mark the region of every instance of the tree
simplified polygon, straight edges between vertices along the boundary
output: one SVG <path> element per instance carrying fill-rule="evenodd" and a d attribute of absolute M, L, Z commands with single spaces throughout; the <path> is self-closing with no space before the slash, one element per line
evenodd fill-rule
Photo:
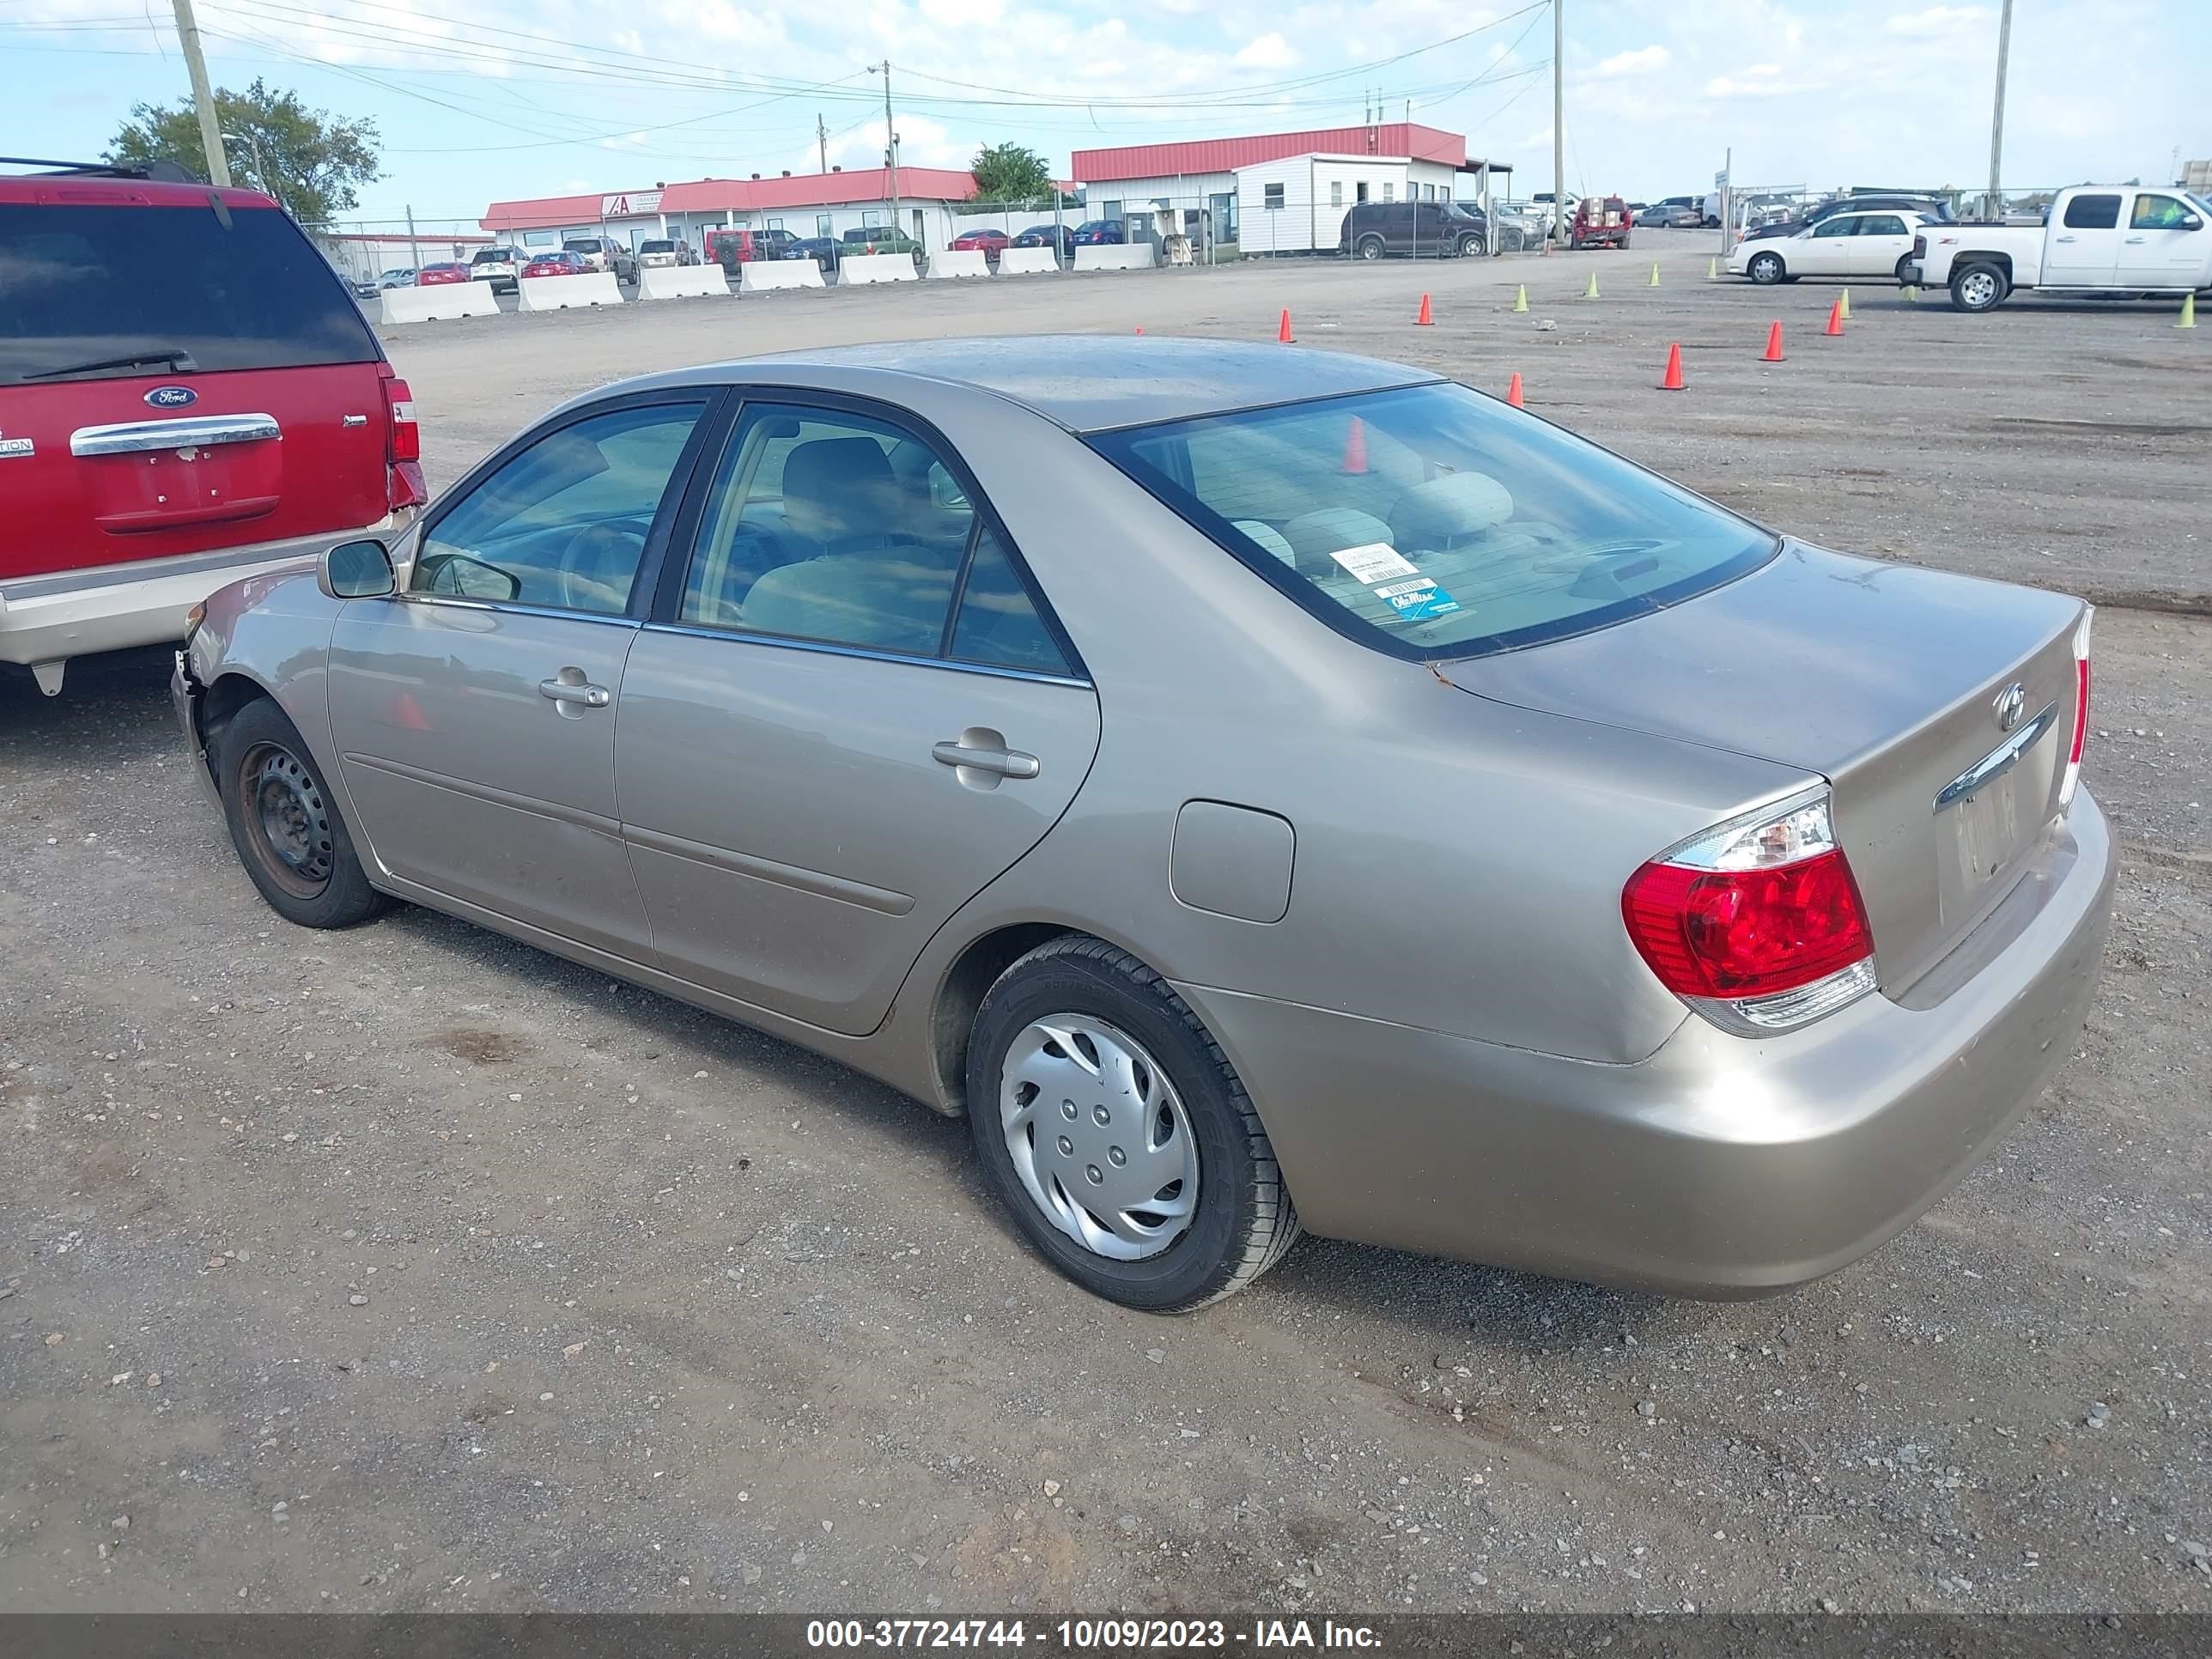
<path fill-rule="evenodd" d="M 1033 201 L 1050 198 L 1054 188 L 1043 156 L 1018 143 L 1006 143 L 981 148 L 970 166 L 977 185 L 976 199 L 989 201 Z"/>
<path fill-rule="evenodd" d="M 302 223 L 322 223 L 356 205 L 358 186 L 378 179 L 380 133 L 373 118 L 341 119 L 304 107 L 295 93 L 269 88 L 258 76 L 243 93 L 218 88 L 214 98 L 234 179 L 274 196 Z M 108 148 L 107 159 L 116 162 L 173 161 L 195 179 L 209 177 L 196 109 L 189 95 L 169 106 L 137 103 Z"/>

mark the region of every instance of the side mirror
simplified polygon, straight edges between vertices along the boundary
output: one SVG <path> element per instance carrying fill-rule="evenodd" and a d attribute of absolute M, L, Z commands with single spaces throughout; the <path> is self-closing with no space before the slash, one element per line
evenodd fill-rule
<path fill-rule="evenodd" d="M 325 595 L 340 600 L 390 596 L 396 591 L 396 576 L 388 552 L 381 543 L 370 538 L 341 544 L 324 552 L 318 564 L 318 583 Z"/>
<path fill-rule="evenodd" d="M 2191 214 L 2184 216 L 2180 222 L 2180 228 L 2185 231 L 2194 231 L 2203 228 L 2204 221 L 2197 216 Z"/>

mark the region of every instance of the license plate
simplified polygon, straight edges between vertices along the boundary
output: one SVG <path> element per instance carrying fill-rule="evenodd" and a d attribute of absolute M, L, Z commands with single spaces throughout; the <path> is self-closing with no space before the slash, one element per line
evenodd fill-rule
<path fill-rule="evenodd" d="M 2056 708 L 2055 704 L 1952 783 L 1936 799 L 1942 904 L 1945 921 L 1956 922 L 1980 907 L 1989 884 L 2014 867 L 2050 814 L 2057 775 Z"/>

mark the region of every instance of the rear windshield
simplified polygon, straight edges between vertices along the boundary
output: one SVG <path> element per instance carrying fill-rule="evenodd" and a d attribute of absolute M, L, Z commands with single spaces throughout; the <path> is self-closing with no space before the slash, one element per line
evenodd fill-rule
<path fill-rule="evenodd" d="M 189 354 L 179 372 L 234 370 L 379 361 L 375 340 L 343 283 L 291 222 L 275 210 L 233 207 L 227 227 L 210 209 L 107 205 L 0 204 L 0 384 L 169 370 L 168 362 L 136 368 L 78 367 L 173 352 Z"/>
<path fill-rule="evenodd" d="M 1432 385 L 1133 428 L 1094 436 L 1093 445 L 1171 508 L 1344 634 L 1409 659 L 1465 657 L 1590 630 L 1695 596 L 1759 566 L 1777 550 L 1776 538 L 1692 494 L 1559 428 L 1455 385 Z"/>
<path fill-rule="evenodd" d="M 492 247 L 478 251 L 473 257 L 472 264 L 502 263 L 514 263 L 518 257 L 517 251 L 511 247 Z"/>

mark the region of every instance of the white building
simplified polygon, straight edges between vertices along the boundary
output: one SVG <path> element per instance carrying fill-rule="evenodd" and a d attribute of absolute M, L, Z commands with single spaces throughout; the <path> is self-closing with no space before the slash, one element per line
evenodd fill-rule
<path fill-rule="evenodd" d="M 1358 203 L 1450 200 L 1455 169 L 1413 158 L 1310 154 L 1260 163 L 1235 169 L 1240 246 L 1246 255 L 1335 250 L 1347 210 Z"/>

